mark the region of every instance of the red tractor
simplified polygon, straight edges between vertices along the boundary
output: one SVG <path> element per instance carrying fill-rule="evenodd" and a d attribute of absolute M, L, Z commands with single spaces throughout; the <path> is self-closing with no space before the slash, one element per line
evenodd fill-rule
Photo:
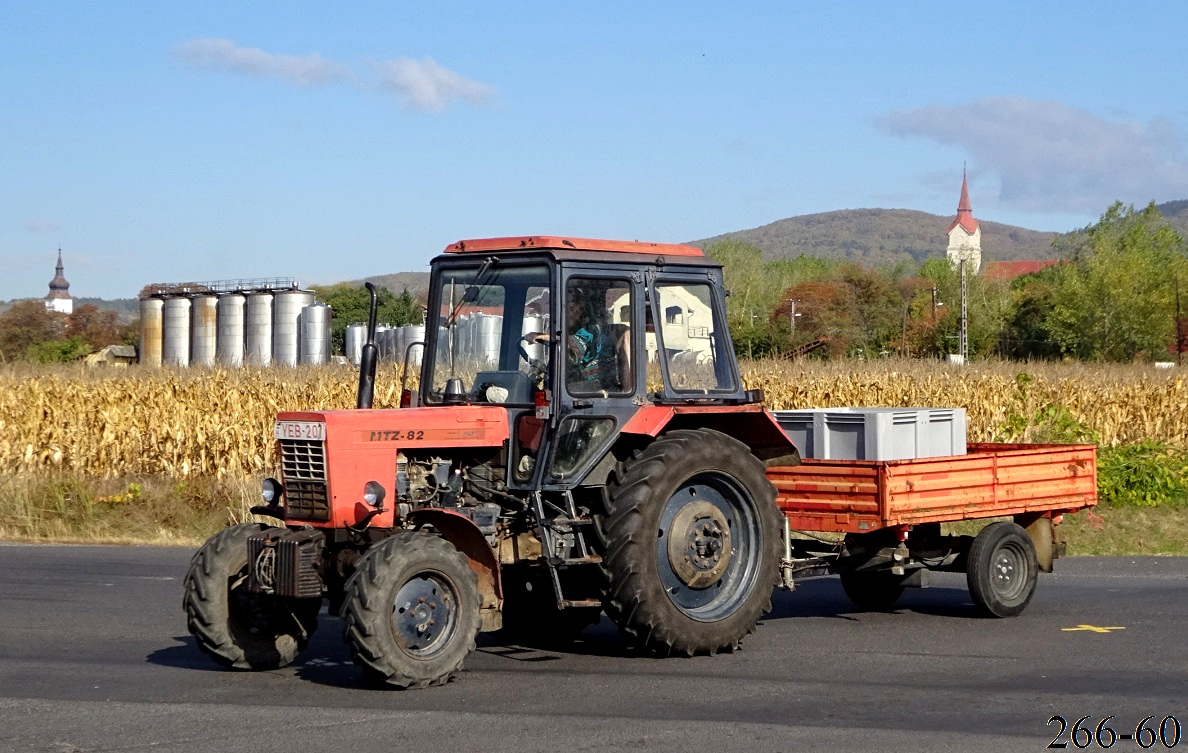
<path fill-rule="evenodd" d="M 433 261 L 425 343 L 418 389 L 404 391 L 401 409 L 371 410 L 376 355 L 374 293 L 356 410 L 283 412 L 274 425 L 282 478 L 263 481 L 264 505 L 253 509 L 277 523 L 236 525 L 213 536 L 195 555 L 185 582 L 184 609 L 200 649 L 222 664 L 251 670 L 286 666 L 308 644 L 324 599 L 342 620 L 353 659 L 373 678 L 400 689 L 442 684 L 457 676 L 479 632 L 503 628 L 557 638 L 571 637 L 605 612 L 633 642 L 661 654 L 713 653 L 736 648 L 769 607 L 781 564 L 783 523 L 764 464 L 796 465 L 796 449 L 761 403 L 763 394 L 743 388 L 726 326 L 721 266 L 689 246 L 547 237 L 520 237 L 457 242 Z"/>

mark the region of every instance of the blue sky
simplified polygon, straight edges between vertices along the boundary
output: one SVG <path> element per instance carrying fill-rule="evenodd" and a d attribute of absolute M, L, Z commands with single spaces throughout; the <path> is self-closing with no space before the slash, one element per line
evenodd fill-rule
<path fill-rule="evenodd" d="M 747 228 L 802 214 L 861 207 L 910 208 L 946 215 L 955 213 L 963 162 L 967 162 L 975 217 L 1044 230 L 1067 230 L 1091 223 L 1115 199 L 1137 204 L 1188 198 L 1188 155 L 1185 151 L 1188 5 L 1180 3 L 995 3 L 989 11 L 959 3 L 639 2 L 416 3 L 388 1 L 369 3 L 8 2 L 0 11 L 0 300 L 44 295 L 60 245 L 74 296 L 131 297 L 150 282 L 285 276 L 318 283 L 421 268 L 448 243 L 462 238 L 526 234 L 557 234 L 679 242 Z"/>

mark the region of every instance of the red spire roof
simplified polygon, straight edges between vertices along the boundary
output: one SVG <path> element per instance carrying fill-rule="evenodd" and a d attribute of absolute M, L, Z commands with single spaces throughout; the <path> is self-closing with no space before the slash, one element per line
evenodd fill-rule
<path fill-rule="evenodd" d="M 968 193 L 968 185 L 966 176 L 963 170 L 963 179 L 959 204 L 956 218 L 949 226 L 947 232 L 952 232 L 953 229 L 959 225 L 969 233 L 972 234 L 978 229 L 978 221 L 973 217 L 971 205 Z"/>

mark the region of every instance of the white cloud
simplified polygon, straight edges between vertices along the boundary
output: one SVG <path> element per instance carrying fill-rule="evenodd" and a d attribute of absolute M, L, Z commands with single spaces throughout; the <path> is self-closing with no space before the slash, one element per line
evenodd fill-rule
<path fill-rule="evenodd" d="M 1025 210 L 1098 213 L 1115 200 L 1138 204 L 1188 197 L 1188 156 L 1173 124 L 1160 118 L 1145 124 L 1136 121 L 1110 120 L 1056 101 L 1010 97 L 982 98 L 961 106 L 933 106 L 891 113 L 877 121 L 878 127 L 891 135 L 921 138 L 964 149 L 981 169 L 998 174 L 1001 186 L 1000 203 Z"/>
<path fill-rule="evenodd" d="M 58 224 L 51 220 L 36 218 L 31 218 L 24 223 L 24 227 L 26 231 L 33 233 L 50 234 L 58 232 L 59 228 Z"/>
<path fill-rule="evenodd" d="M 380 62 L 381 85 L 395 93 L 405 105 L 415 109 L 431 111 L 441 111 L 452 101 L 459 100 L 474 104 L 485 104 L 491 99 L 492 91 L 486 84 L 468 79 L 427 57 L 420 61 L 404 58 Z"/>
<path fill-rule="evenodd" d="M 316 52 L 305 56 L 270 53 L 260 49 L 241 47 L 226 39 L 197 39 L 177 46 L 175 52 L 181 60 L 195 67 L 222 70 L 232 73 L 263 78 L 274 77 L 299 86 L 313 86 L 336 82 L 350 77 L 351 72 L 348 67 L 323 57 Z"/>

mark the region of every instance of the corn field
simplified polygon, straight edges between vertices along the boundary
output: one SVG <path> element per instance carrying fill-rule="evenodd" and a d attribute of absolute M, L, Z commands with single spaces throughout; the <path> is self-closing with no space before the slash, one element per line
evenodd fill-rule
<path fill-rule="evenodd" d="M 355 398 L 357 373 L 346 367 L 292 369 L 84 371 L 78 368 L 0 370 L 0 472 L 25 476 L 59 468 L 101 477 L 136 475 L 239 477 L 275 472 L 272 443 L 274 414 L 283 410 L 352 408 Z M 961 367 L 933 361 L 887 360 L 873 362 L 751 361 L 740 364 L 746 386 L 765 390 L 769 409 L 855 406 L 966 407 L 970 441 L 1094 441 L 1110 446 L 1154 438 L 1182 446 L 1188 444 L 1188 382 L 1176 372 L 1149 367 L 989 363 Z M 399 398 L 399 369 L 381 365 L 374 403 L 377 408 L 395 408 Z"/>

